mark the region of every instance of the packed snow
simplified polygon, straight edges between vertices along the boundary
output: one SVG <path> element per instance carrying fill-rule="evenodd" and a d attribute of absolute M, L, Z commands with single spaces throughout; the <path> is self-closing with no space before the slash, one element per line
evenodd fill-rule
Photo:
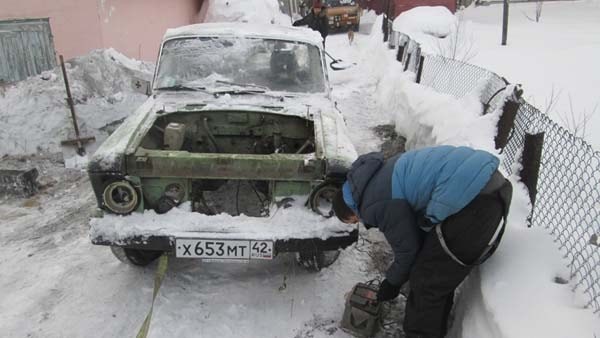
<path fill-rule="evenodd" d="M 426 6 L 419 6 L 404 12 L 394 19 L 392 27 L 394 31 L 402 32 L 411 36 L 418 34 L 432 35 L 438 38 L 444 38 L 452 33 L 452 28 L 458 19 L 446 7 L 440 6 L 434 6 L 430 7 Z"/>
<path fill-rule="evenodd" d="M 96 218 L 91 220 L 89 237 L 112 241 L 120 241 L 137 235 L 147 237 L 152 236 L 191 237 L 232 239 L 277 240 L 286 240 L 292 238 L 316 238 L 325 239 L 342 235 L 355 229 L 354 225 L 343 224 L 334 218 L 325 218 L 304 207 L 306 200 L 306 196 L 295 196 L 294 201 L 289 202 L 285 207 L 272 207 L 268 216 L 264 218 L 249 217 L 245 215 L 233 216 L 224 213 L 210 216 L 191 211 L 191 203 L 186 203 L 173 209 L 166 214 L 160 216 L 151 210 L 142 214 L 133 214 L 128 216 L 106 215 L 102 218 Z"/>
<path fill-rule="evenodd" d="M 2 159 L 2 167 L 19 168 L 32 165 L 40 168 L 41 193 L 30 199 L 6 198 L 0 201 L 0 268 L 8 273 L 0 274 L 0 289 L 5 291 L 0 299 L 0 330 L 7 337 L 78 337 L 92 335 L 102 337 L 135 336 L 148 310 L 152 294 L 154 265 L 144 269 L 135 269 L 116 260 L 107 248 L 89 245 L 88 211 L 95 207 L 95 200 L 84 172 L 65 168 L 51 156 L 9 156 Z M 201 263 L 195 260 L 171 259 L 168 272 L 155 304 L 150 337 L 179 336 L 260 337 L 349 337 L 339 327 L 346 292 L 357 282 L 381 277 L 385 265 L 373 258 L 388 246 L 378 231 L 361 229 L 361 240 L 344 251 L 333 265 L 315 274 L 299 269 L 291 255 L 282 255 L 269 262 L 254 262 L 242 265 Z M 474 271 L 462 287 L 457 303 L 451 336 L 504 338 L 521 337 L 592 337 L 600 335 L 599 316 L 584 308 L 565 270 L 566 262 L 549 234 L 542 228 L 530 229 L 525 226 L 530 207 L 526 191 L 516 177 L 510 177 L 515 188 L 508 228 L 499 249 L 489 261 Z M 480 116 L 476 93 L 459 100 L 413 83 L 413 75 L 402 73 L 394 59 L 394 52 L 382 43 L 381 22 L 364 22 L 351 45 L 344 34 L 330 36 L 327 41 L 327 51 L 357 66 L 348 70 L 329 73 L 333 88 L 332 94 L 348 125 L 351 140 L 360 153 L 377 150 L 382 142 L 371 129 L 379 124 L 394 123 L 397 131 L 408 138 L 408 148 L 445 143 L 471 146 L 492 151 L 496 113 Z M 48 81 L 35 77 L 21 83 L 0 96 L 0 127 L 10 134 L 1 134 L 2 153 L 17 154 L 55 152 L 62 137 L 51 130 L 63 130 L 57 118 L 39 114 L 45 110 L 59 112 L 64 120 L 68 117 L 59 73 L 55 70 Z M 76 105 L 90 131 L 129 115 L 146 97 L 126 89 L 128 79 L 108 81 L 103 93 L 94 92 Z M 400 325 L 403 297 L 386 310 L 391 327 L 378 336 L 393 335 Z M 94 52 L 101 64 L 89 71 L 94 78 L 117 61 L 104 55 L 114 51 Z M 526 67 L 516 67 L 522 71 L 507 76 L 514 82 L 528 76 Z M 188 211 L 176 209 L 166 215 L 177 220 L 187 217 Z M 5 142 L 18 139 L 29 141 L 16 150 Z M 73 74 L 74 89 L 87 78 L 83 71 L 80 80 Z M 109 103 L 109 98 L 120 92 L 121 104 Z M 556 51 L 550 44 L 539 52 L 548 55 Z M 528 46 L 517 45 L 509 52 L 517 54 Z M 594 83 L 591 75 L 582 73 L 584 83 Z M 547 19 L 563 17 L 548 10 Z M 563 80 L 559 71 L 555 81 Z M 556 283 L 564 278 L 568 284 Z M 368 27 L 376 28 L 369 35 Z M 86 92 L 81 88 L 76 96 Z"/>

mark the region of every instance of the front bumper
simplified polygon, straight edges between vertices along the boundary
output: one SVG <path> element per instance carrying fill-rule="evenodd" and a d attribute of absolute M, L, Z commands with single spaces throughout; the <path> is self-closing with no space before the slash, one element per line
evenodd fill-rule
<path fill-rule="evenodd" d="M 356 229 L 350 232 L 341 233 L 337 236 L 325 239 L 317 238 L 292 238 L 283 240 L 275 240 L 274 245 L 275 254 L 286 252 L 305 252 L 334 250 L 348 247 L 357 241 L 358 237 L 358 230 Z M 114 242 L 110 240 L 104 240 L 102 237 L 92 238 L 92 243 L 98 245 L 117 246 L 134 249 L 163 251 L 168 252 L 175 252 L 175 237 L 171 236 L 134 236 Z M 203 237 L 203 233 L 196 233 L 193 237 Z"/>

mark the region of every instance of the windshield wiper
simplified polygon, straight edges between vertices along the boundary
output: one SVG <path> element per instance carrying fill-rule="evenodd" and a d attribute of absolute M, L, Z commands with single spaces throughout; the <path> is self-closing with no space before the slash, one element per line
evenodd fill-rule
<path fill-rule="evenodd" d="M 235 95 L 252 94 L 258 94 L 265 93 L 265 91 L 264 90 L 256 89 L 225 89 L 227 90 L 212 91 L 211 93 L 214 95 L 231 94 Z"/>
<path fill-rule="evenodd" d="M 216 80 L 215 83 L 223 84 L 240 87 L 246 88 L 250 87 L 253 88 L 257 88 L 263 91 L 264 92 L 270 90 L 268 87 L 254 84 L 246 83 L 238 83 L 227 81 L 220 80 Z"/>
<path fill-rule="evenodd" d="M 177 84 L 177 85 L 162 87 L 156 88 L 156 90 L 162 90 L 181 91 L 196 91 L 203 90 L 206 88 L 202 87 L 196 87 L 186 86 L 181 84 Z"/>

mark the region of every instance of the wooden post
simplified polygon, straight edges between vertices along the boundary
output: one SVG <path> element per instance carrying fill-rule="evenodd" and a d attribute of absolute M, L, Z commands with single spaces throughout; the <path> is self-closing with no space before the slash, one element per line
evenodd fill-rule
<path fill-rule="evenodd" d="M 544 139 L 544 132 L 536 134 L 526 134 L 525 137 L 522 159 L 522 169 L 519 174 L 522 181 L 528 189 L 530 201 L 533 209 L 535 205 L 537 190 L 537 185 L 541 163 Z M 530 218 L 529 220 L 529 226 L 531 226 Z"/>
<path fill-rule="evenodd" d="M 520 99 L 523 92 L 519 86 L 515 86 L 513 94 L 506 100 L 502 109 L 502 114 L 498 122 L 498 129 L 497 134 L 495 138 L 495 145 L 496 149 L 502 149 L 506 146 L 510 133 L 514 126 L 514 122 L 520 105 Z"/>
<path fill-rule="evenodd" d="M 509 17 L 509 0 L 504 0 L 503 3 L 504 3 L 503 8 L 503 16 L 502 37 L 502 45 L 505 46 L 507 42 L 508 21 Z"/>

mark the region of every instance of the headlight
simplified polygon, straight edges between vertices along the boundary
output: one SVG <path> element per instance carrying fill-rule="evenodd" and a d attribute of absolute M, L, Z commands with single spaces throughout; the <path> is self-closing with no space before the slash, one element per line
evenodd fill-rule
<path fill-rule="evenodd" d="M 134 187 L 127 181 L 122 180 L 118 181 L 114 181 L 106 186 L 103 193 L 103 202 L 105 207 L 117 214 L 128 214 L 135 210 L 138 204 L 139 200 L 138 194 Z"/>
<path fill-rule="evenodd" d="M 332 202 L 335 195 L 339 190 L 339 186 L 333 184 L 328 182 L 326 182 L 316 187 L 309 197 L 309 203 L 312 210 L 317 213 L 324 217 L 329 218 L 333 216 L 334 214 Z"/>

